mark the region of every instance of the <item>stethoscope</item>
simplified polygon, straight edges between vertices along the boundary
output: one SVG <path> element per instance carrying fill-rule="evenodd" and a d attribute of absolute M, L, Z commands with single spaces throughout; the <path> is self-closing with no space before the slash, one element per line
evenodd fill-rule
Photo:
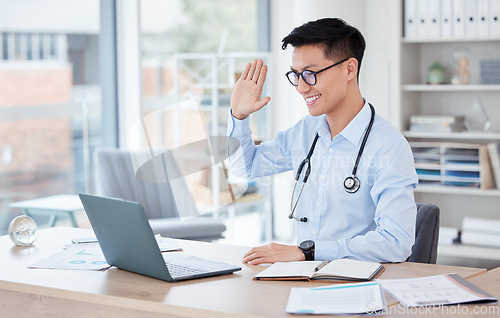
<path fill-rule="evenodd" d="M 301 222 L 307 222 L 307 217 L 298 218 L 294 216 L 295 209 L 300 198 L 304 186 L 307 181 L 310 174 L 311 170 L 310 160 L 315 148 L 317 141 L 319 137 L 318 133 L 316 133 L 314 140 L 306 157 L 299 165 L 297 171 L 292 192 L 291 203 L 290 207 L 291 211 L 289 215 L 289 219 L 294 219 Z M 369 104 L 371 111 L 371 118 L 365 133 L 359 150 L 357 156 L 351 175 L 345 179 L 343 183 L 345 191 L 352 194 L 358 191 L 360 187 L 360 181 L 357 177 L 356 174 L 359 162 L 361 157 L 368 137 L 372 128 L 375 116 L 375 111 L 373 106 Z M 295 202 L 295 204 L 293 199 L 297 183 L 303 170 L 304 166 L 307 166 L 299 193 Z"/>

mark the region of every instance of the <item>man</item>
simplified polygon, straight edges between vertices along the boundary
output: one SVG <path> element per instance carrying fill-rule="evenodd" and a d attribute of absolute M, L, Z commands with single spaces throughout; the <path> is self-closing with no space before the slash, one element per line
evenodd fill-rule
<path fill-rule="evenodd" d="M 293 195 L 291 218 L 296 219 L 298 245 L 271 244 L 253 248 L 243 257 L 243 262 L 250 264 L 271 263 L 282 261 L 318 260 L 348 258 L 380 262 L 404 262 L 410 254 L 414 242 L 416 211 L 413 193 L 417 180 L 411 149 L 402 135 L 384 119 L 375 115 L 374 111 L 361 94 L 358 83 L 359 71 L 365 48 L 365 41 L 359 30 L 336 18 L 327 18 L 307 23 L 295 29 L 283 39 L 283 50 L 290 44 L 293 48 L 291 71 L 286 74 L 290 82 L 304 99 L 310 115 L 306 116 L 289 129 L 276 135 L 275 139 L 256 146 L 252 142 L 248 116 L 268 104 L 270 97 L 260 98 L 268 69 L 260 59 L 248 64 L 234 89 L 231 101 L 231 118 L 228 126 L 230 138 L 238 138 L 241 147 L 230 159 L 232 172 L 252 178 L 293 170 L 296 174 L 303 160 L 310 154 L 310 173 L 307 184 L 301 183 L 308 167 L 306 162 Z"/>

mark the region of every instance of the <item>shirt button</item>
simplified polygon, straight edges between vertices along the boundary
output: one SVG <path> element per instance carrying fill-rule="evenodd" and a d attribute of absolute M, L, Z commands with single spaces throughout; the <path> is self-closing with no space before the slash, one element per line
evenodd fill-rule
<path fill-rule="evenodd" d="M 324 180 L 325 179 L 325 175 L 321 175 L 321 179 Z"/>
<path fill-rule="evenodd" d="M 317 207 L 320 207 L 322 205 L 319 203 L 317 203 Z"/>
<path fill-rule="evenodd" d="M 314 229 L 312 232 L 313 235 L 316 235 L 316 231 Z"/>
<path fill-rule="evenodd" d="M 334 151 L 333 150 L 332 148 L 329 148 L 329 151 L 330 153 Z"/>

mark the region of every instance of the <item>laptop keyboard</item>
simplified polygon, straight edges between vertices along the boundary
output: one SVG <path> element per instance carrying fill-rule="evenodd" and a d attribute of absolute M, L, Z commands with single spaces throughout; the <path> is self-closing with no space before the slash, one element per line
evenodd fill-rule
<path fill-rule="evenodd" d="M 204 270 L 188 266 L 184 266 L 173 263 L 167 261 L 166 264 L 169 272 L 172 277 L 181 277 L 190 276 L 207 272 L 207 270 Z"/>

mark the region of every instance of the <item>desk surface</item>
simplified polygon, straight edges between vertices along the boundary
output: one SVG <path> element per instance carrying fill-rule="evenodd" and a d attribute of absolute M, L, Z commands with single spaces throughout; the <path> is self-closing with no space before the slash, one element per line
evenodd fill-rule
<path fill-rule="evenodd" d="M 171 283 L 113 268 L 103 271 L 87 271 L 28 269 L 27 266 L 61 251 L 64 244 L 69 244 L 72 238 L 92 236 L 93 231 L 86 229 L 56 227 L 39 231 L 37 239 L 32 247 L 15 247 L 7 236 L 0 237 L 0 311 L 10 310 L 13 314 L 16 310 L 28 311 L 33 314 L 50 310 L 51 317 L 64 317 L 70 310 L 97 313 L 102 317 L 120 315 L 124 317 L 141 315 L 158 317 L 159 313 L 184 317 L 202 314 L 206 317 L 228 317 L 252 315 L 278 317 L 287 316 L 285 309 L 290 287 L 301 287 L 318 286 L 326 283 L 298 281 L 256 281 L 251 278 L 266 267 L 261 266 L 241 264 L 241 258 L 249 247 L 180 240 L 175 240 L 175 244 L 179 245 L 189 254 L 241 266 L 242 270 L 234 274 L 175 283 Z M 484 273 L 485 269 L 411 263 L 385 264 L 386 270 L 380 278 L 400 278 L 417 277 L 455 272 L 465 278 L 470 278 Z M 29 301 L 29 306 L 21 302 L 23 298 Z M 72 306 L 67 305 L 67 300 L 72 300 Z M 389 297 L 388 304 L 394 303 Z"/>

